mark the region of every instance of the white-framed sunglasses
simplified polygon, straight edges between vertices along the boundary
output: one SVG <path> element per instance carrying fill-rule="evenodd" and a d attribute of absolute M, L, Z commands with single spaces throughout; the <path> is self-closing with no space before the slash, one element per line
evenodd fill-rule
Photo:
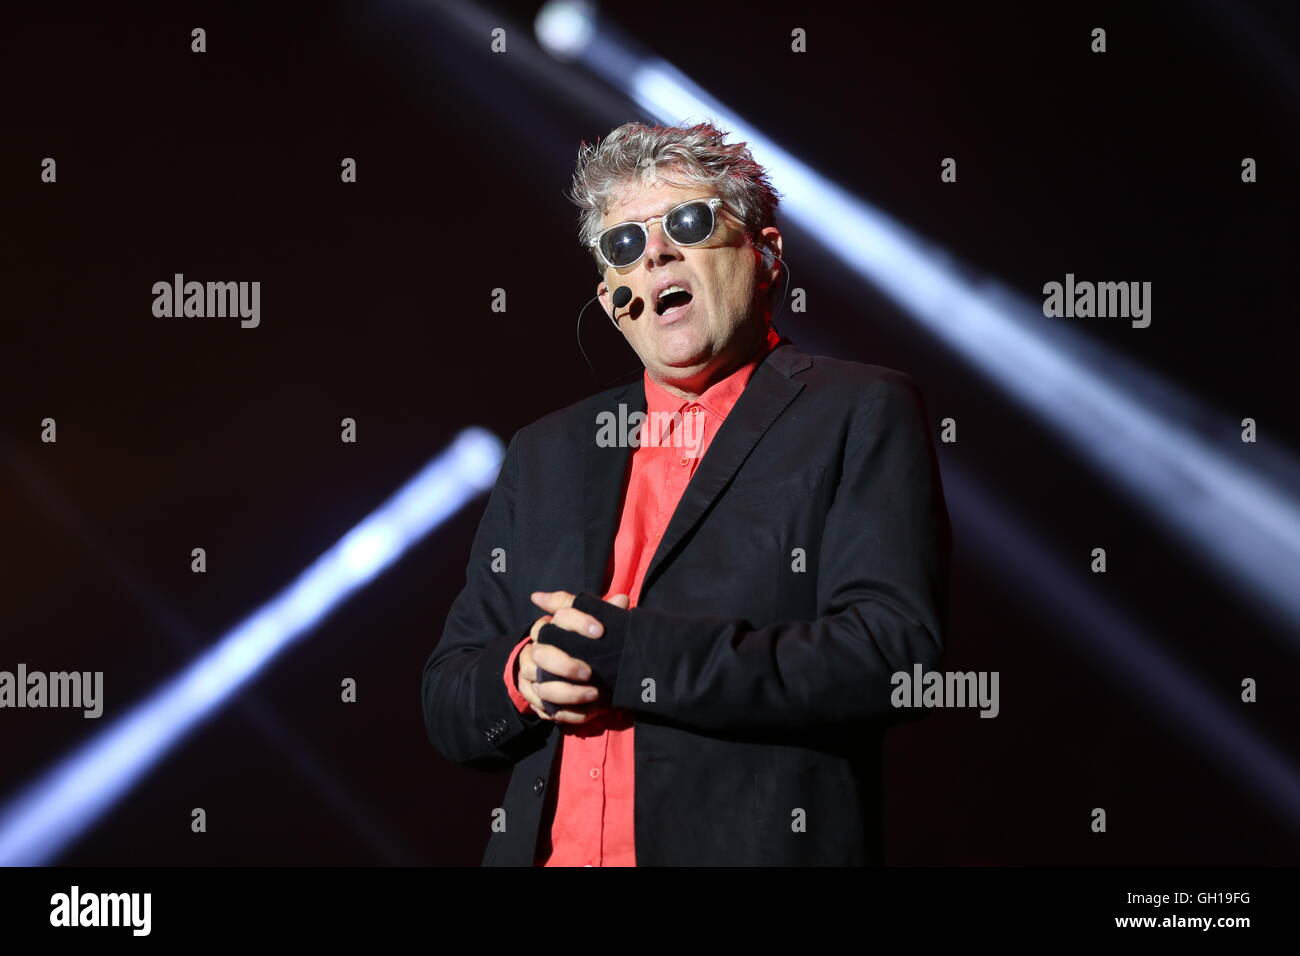
<path fill-rule="evenodd" d="M 648 242 L 648 225 L 661 219 L 666 236 L 677 246 L 695 246 L 707 241 L 715 232 L 717 224 L 716 209 L 724 205 L 724 201 L 717 197 L 703 197 L 684 201 L 661 215 L 651 217 L 643 221 L 629 221 L 616 224 L 605 229 L 589 243 L 608 268 L 623 269 L 636 264 L 644 255 Z"/>

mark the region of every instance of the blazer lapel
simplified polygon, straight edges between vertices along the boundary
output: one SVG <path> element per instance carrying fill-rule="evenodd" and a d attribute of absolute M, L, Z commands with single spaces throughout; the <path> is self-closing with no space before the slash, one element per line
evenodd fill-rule
<path fill-rule="evenodd" d="M 578 425 L 584 431 L 580 438 L 584 453 L 584 558 L 582 588 L 599 597 L 604 597 L 605 576 L 620 520 L 632 448 L 621 440 L 611 447 L 600 447 L 595 440 L 597 424 L 594 419 Z M 620 423 L 619 436 L 623 436 L 622 425 L 634 412 L 646 412 L 646 402 L 643 378 L 638 378 L 613 394 L 606 405 L 597 409 L 597 413 L 604 411 L 612 412 Z"/>
<path fill-rule="evenodd" d="M 710 444 L 680 500 L 645 575 L 641 590 L 642 596 L 677 547 L 730 482 L 761 437 L 804 386 L 790 377 L 811 363 L 807 355 L 787 342 L 777 347 L 764 358 Z M 596 422 L 582 422 L 584 456 L 584 568 L 582 588 L 603 598 L 606 572 L 620 521 L 632 449 L 620 441 L 615 447 L 599 447 L 594 440 Z M 634 412 L 646 412 L 644 380 L 639 377 L 613 394 L 601 411 L 611 411 L 622 422 Z"/>
<path fill-rule="evenodd" d="M 810 364 L 808 357 L 788 343 L 777 347 L 758 365 L 745 389 L 713 438 L 675 509 L 667 529 L 647 569 L 641 588 L 642 600 L 658 572 L 708 509 L 731 481 L 758 441 L 804 386 L 789 376 Z"/>

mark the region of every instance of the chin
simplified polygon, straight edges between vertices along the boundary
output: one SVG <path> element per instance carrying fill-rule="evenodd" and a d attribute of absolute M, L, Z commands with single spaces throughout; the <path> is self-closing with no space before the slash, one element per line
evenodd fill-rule
<path fill-rule="evenodd" d="M 670 340 L 662 343 L 658 353 L 662 364 L 678 367 L 698 364 L 707 360 L 711 353 L 711 343 L 703 337 L 690 330 L 682 330 L 677 334 L 670 336 Z"/>
<path fill-rule="evenodd" d="M 697 367 L 706 363 L 710 357 L 707 349 L 701 348 L 692 350 L 674 350 L 659 357 L 659 361 L 662 366 L 679 370 Z"/>

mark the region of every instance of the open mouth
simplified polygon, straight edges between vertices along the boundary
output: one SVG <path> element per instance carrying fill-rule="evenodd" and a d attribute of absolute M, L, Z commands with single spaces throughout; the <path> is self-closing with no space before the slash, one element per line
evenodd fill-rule
<path fill-rule="evenodd" d="M 670 314 L 688 304 L 693 298 L 692 294 L 684 290 L 669 292 L 659 298 L 656 304 L 656 313 L 662 316 Z"/>

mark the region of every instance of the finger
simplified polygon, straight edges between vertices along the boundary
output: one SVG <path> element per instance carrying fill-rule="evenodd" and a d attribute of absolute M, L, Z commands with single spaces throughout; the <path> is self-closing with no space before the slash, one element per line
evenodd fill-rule
<path fill-rule="evenodd" d="M 532 646 L 534 652 L 532 656 L 535 677 L 535 668 L 539 667 L 560 678 L 576 682 L 583 682 L 591 679 L 591 668 L 584 662 L 573 657 L 554 645 L 540 643 Z"/>
<path fill-rule="evenodd" d="M 535 591 L 530 594 L 530 600 L 547 612 L 554 613 L 562 608 L 571 606 L 575 597 L 572 593 L 565 591 L 546 592 L 542 591 Z"/>
<path fill-rule="evenodd" d="M 575 608 L 569 607 L 560 610 L 553 617 L 551 623 L 587 637 L 597 638 L 603 635 L 604 629 L 598 619 Z"/>
<path fill-rule="evenodd" d="M 537 675 L 537 667 L 533 655 L 534 644 L 527 644 L 518 657 L 519 671 L 519 681 L 521 693 L 523 693 L 523 683 L 536 683 Z"/>
<path fill-rule="evenodd" d="M 586 723 L 605 713 L 608 708 L 602 704 L 574 705 L 556 712 L 555 722 L 569 725 Z"/>
<path fill-rule="evenodd" d="M 543 719 L 550 721 L 554 718 L 544 710 L 543 703 L 538 696 L 535 689 L 537 685 L 533 682 L 522 678 L 519 682 L 519 691 L 531 708 L 533 712 Z"/>
<path fill-rule="evenodd" d="M 540 701 L 530 701 L 532 711 L 540 718 L 547 721 L 554 721 L 554 716 L 547 712 Z"/>
<path fill-rule="evenodd" d="M 533 624 L 530 630 L 530 637 L 533 642 L 537 641 L 541 627 L 552 621 L 552 615 L 546 614 L 539 617 Z"/>
<path fill-rule="evenodd" d="M 568 705 L 588 704 L 596 700 L 598 696 L 597 689 L 589 685 L 577 684 L 566 681 L 547 681 L 533 685 L 538 697 L 553 704 Z"/>
<path fill-rule="evenodd" d="M 540 683 L 532 683 L 521 689 L 533 712 L 544 720 L 562 723 L 582 723 L 606 709 L 606 704 L 598 699 L 598 691 L 588 685 L 573 684 L 563 681 L 548 681 Z M 554 714 L 547 712 L 547 706 L 557 707 Z M 557 700 L 552 698 L 577 698 L 573 701 Z M 544 697 L 537 692 L 546 687 Z"/>

